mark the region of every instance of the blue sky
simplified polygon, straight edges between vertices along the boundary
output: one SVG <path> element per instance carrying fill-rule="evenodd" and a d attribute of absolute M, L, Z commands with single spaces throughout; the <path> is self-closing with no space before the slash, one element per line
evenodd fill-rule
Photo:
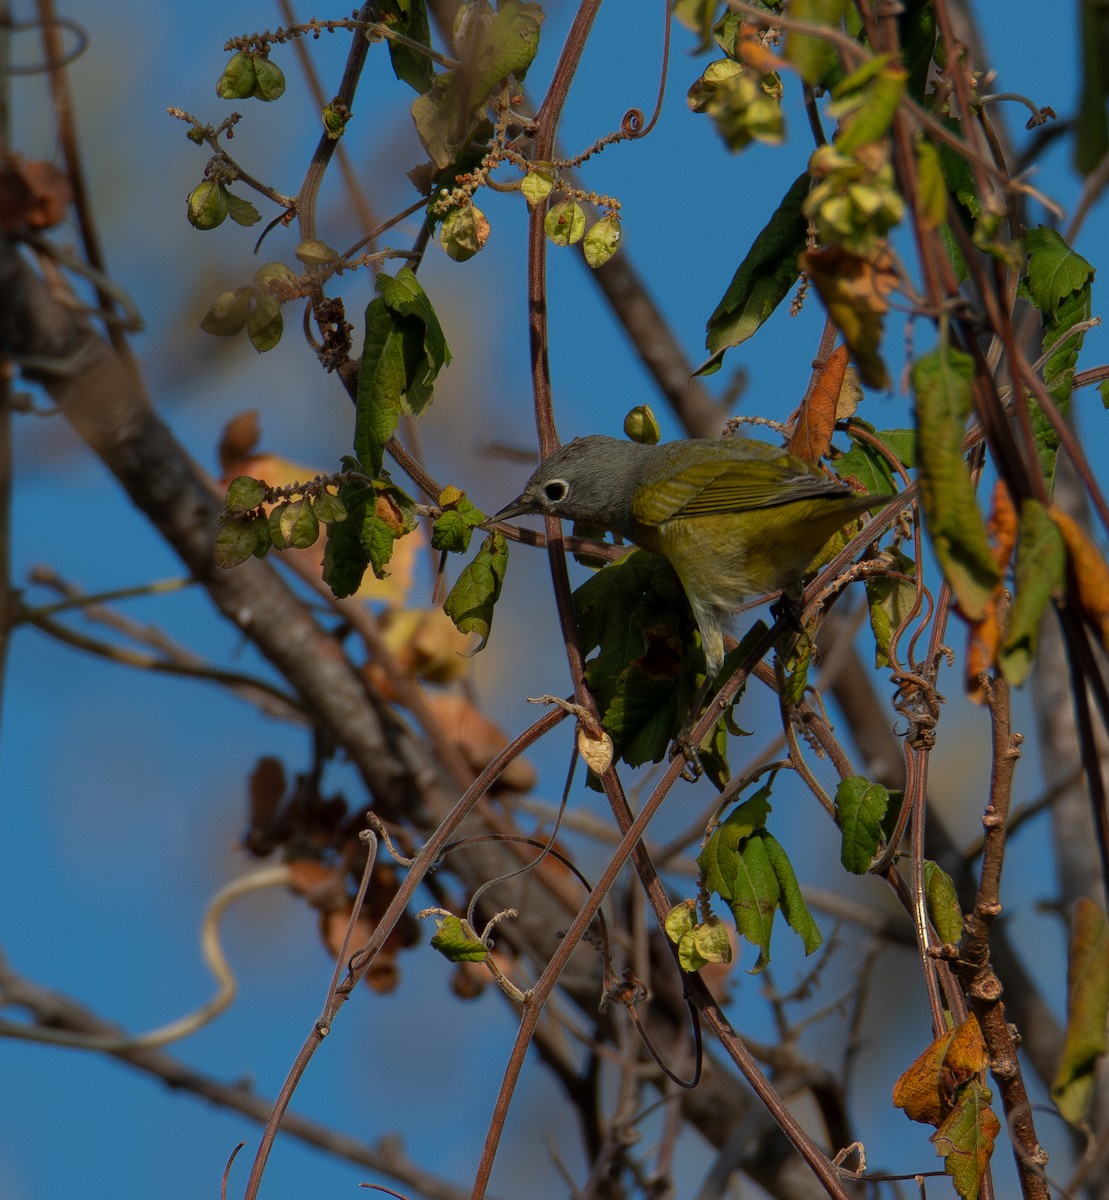
<path fill-rule="evenodd" d="M 14 968 L 136 1031 L 162 1023 L 206 999 L 210 987 L 196 952 L 198 918 L 211 892 L 249 866 L 240 851 L 245 778 L 258 754 L 279 754 L 293 772 L 308 760 L 309 739 L 196 682 L 155 678 L 83 656 L 30 630 L 19 630 L 10 649 L 0 734 L 1 947 Z M 279 22 L 269 6 L 234 3 L 85 5 L 91 46 L 72 71 L 79 128 L 109 265 L 147 320 L 136 342 L 155 404 L 199 463 L 214 471 L 220 427 L 243 408 L 260 408 L 266 449 L 326 470 L 349 448 L 353 413 L 337 382 L 321 375 L 294 332 L 269 356 L 206 337 L 196 326 L 211 297 L 254 273 L 253 235 L 229 224 L 205 236 L 186 226 L 184 202 L 206 159 L 165 111 L 172 104 L 214 120 L 227 110 L 214 94 L 226 38 Z M 5 1041 L 0 1047 L 0 1196 L 33 1200 L 77 1190 L 87 1200 L 214 1194 L 226 1154 L 255 1127 L 97 1056 Z M 298 1110 L 372 1140 L 399 1128 L 413 1160 L 464 1181 L 473 1169 L 513 1024 L 496 997 L 461 1005 L 446 994 L 447 965 L 427 950 L 406 956 L 402 990 L 350 1004 L 297 1095 Z M 624 200 L 625 244 L 694 362 L 702 357 L 705 319 L 801 161 L 796 145 L 724 158 L 708 120 L 688 113 L 683 93 L 700 69 L 686 55 L 690 40 L 676 32 L 666 111 L 649 140 L 614 147 L 590 163 L 589 184 Z M 457 358 L 444 377 L 423 435 L 432 471 L 491 510 L 515 494 L 525 469 L 477 455 L 487 441 L 533 445 L 525 324 L 522 205 L 516 197 L 491 197 L 486 207 L 494 232 L 484 254 L 461 268 L 433 248 L 422 272 Z M 17 418 L 13 580 L 22 586 L 32 565 L 46 562 L 89 592 L 180 575 L 178 564 L 59 419 Z M 296 901 L 270 893 L 245 903 L 226 920 L 228 952 L 243 983 L 239 1002 L 224 1018 L 176 1049 L 197 1068 L 274 1093 L 321 1004 L 330 973 L 310 915 Z M 561 435 L 618 431 L 625 410 L 646 399 L 677 434 L 578 261 L 550 250 L 552 367 Z M 556 632 L 540 555 L 516 554 L 489 650 L 475 661 L 475 687 L 510 733 L 532 719 L 525 695 L 565 690 L 565 666 L 544 648 Z M 563 143 L 577 149 L 618 126 L 627 108 L 653 106 L 662 15 L 634 0 L 609 0 L 567 108 Z M 976 6 L 1002 82 L 1068 114 L 1077 89 L 1072 6 L 1045 15 L 1042 5 L 990 1 Z M 383 213 L 412 199 L 403 171 L 418 159 L 402 89 L 375 53 L 348 144 Z M 784 419 L 803 393 L 822 318 L 814 303 L 795 321 L 782 312 L 709 383 L 720 389 L 739 365 L 750 374 L 742 411 Z M 249 105 L 234 150 L 251 169 L 294 192 L 316 131 L 290 51 L 282 52 L 290 93 L 276 106 Z M 574 1129 L 550 1120 L 560 1097 L 534 1070 L 513 1119 L 495 1184 L 496 1193 L 563 1191 L 548 1155 L 547 1133 L 575 1169 Z M 223 663 L 261 669 L 194 589 L 127 604 L 126 611 Z M 966 836 L 973 835 L 980 789 L 964 775 L 985 725 L 953 697 L 936 775 Z M 268 1175 L 267 1198 L 344 1193 L 369 1174 L 295 1146 L 281 1145 Z M 14 83 L 16 147 L 30 158 L 54 153 L 40 81 Z M 868 1113 L 874 1142 L 905 1137 L 905 1165 L 932 1165 L 924 1134 L 895 1113 Z M 531 86 L 541 89 L 574 6 L 551 3 Z M 321 234 L 340 246 L 355 239 L 350 210 L 334 186 L 323 203 Z M 1080 186 L 1057 151 L 1035 179 L 1070 211 Z M 564 740 L 538 753 L 543 798 L 557 797 L 567 750 Z M 861 414 L 881 427 L 905 422 L 905 397 L 870 394 Z M 1095 211 L 1076 246 L 1097 265 L 1107 237 L 1104 210 Z M 313 44 L 326 79 L 335 80 L 346 44 L 340 36 Z M 1029 838 L 1012 849 L 1017 873 L 1043 870 Z M 1101 414 L 1095 393 L 1080 397 L 1080 425 L 1093 429 Z M 1046 917 L 1019 912 L 1030 935 L 1058 939 Z M 263 257 L 290 257 L 295 236 L 278 230 Z M 352 313 L 370 298 L 365 275 L 346 286 Z M 1105 334 L 1089 337 L 1082 365 L 1105 361 Z M 782 982 L 802 968 L 780 932 Z M 419 1036 L 405 1020 L 419 1003 L 432 1007 Z M 337 769 L 331 783 L 360 804 L 353 778 Z M 835 852 L 828 836 L 811 837 L 812 862 Z M 1034 796 L 1039 779 L 1030 763 L 1021 795 Z M 772 728 L 773 714 L 750 713 L 757 730 Z"/>

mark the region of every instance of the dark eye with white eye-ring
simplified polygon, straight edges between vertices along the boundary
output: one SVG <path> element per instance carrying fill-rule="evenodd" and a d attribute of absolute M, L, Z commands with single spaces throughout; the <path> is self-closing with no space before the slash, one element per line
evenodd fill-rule
<path fill-rule="evenodd" d="M 559 479 L 549 481 L 543 488 L 544 495 L 549 502 L 556 503 L 564 499 L 568 493 L 569 489 L 569 485 L 565 480 Z"/>

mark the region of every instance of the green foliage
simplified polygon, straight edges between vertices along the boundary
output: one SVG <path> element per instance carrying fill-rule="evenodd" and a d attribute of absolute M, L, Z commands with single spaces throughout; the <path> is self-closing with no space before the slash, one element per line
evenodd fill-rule
<path fill-rule="evenodd" d="M 965 616 L 980 620 L 1001 576 L 989 545 L 962 447 L 966 420 L 970 410 L 973 361 L 942 339 L 937 349 L 917 359 L 910 371 L 918 425 L 919 484 L 926 525 L 939 562 Z"/>
<path fill-rule="evenodd" d="M 431 940 L 431 946 L 451 962 L 483 962 L 488 957 L 489 951 L 485 944 L 470 931 L 468 926 L 455 916 L 447 916 L 437 921 L 437 931 Z"/>
<path fill-rule="evenodd" d="M 446 552 L 464 553 L 468 550 L 474 529 L 480 527 L 486 519 L 486 515 L 468 500 L 464 491 L 449 486 L 439 495 L 440 514 L 433 523 L 431 542 L 433 549 Z"/>
<path fill-rule="evenodd" d="M 540 27 L 544 15 L 539 5 L 518 0 L 504 0 L 494 14 L 488 11 L 480 17 L 470 16 L 456 41 L 459 57 L 466 67 L 437 74 L 412 104 L 412 114 L 419 137 L 437 170 L 444 171 L 453 163 L 476 132 L 482 110 L 493 93 L 510 77 L 522 81 L 538 49 Z"/>
<path fill-rule="evenodd" d="M 403 413 L 419 416 L 430 402 L 436 375 L 452 358 L 437 317 L 428 298 L 412 271 L 403 267 L 395 278 L 382 272 L 377 279 L 378 296 L 366 309 L 366 335 L 358 384 L 355 437 L 355 451 L 364 470 L 374 479 L 382 475 L 385 445 Z"/>
<path fill-rule="evenodd" d="M 1068 416 L 1075 368 L 1085 332 L 1074 333 L 1056 345 L 1075 326 L 1090 319 L 1092 305 L 1091 288 L 1094 269 L 1083 257 L 1072 250 L 1056 230 L 1041 226 L 1026 233 L 1024 241 L 1026 264 L 1025 285 L 1034 305 L 1041 314 L 1043 329 L 1043 350 L 1049 353 L 1043 369 L 1044 383 L 1062 417 Z M 1030 405 L 1039 462 L 1049 487 L 1053 485 L 1059 442 L 1058 434 L 1034 399 Z"/>
<path fill-rule="evenodd" d="M 571 199 L 564 199 L 551 206 L 545 218 L 544 227 L 547 236 L 554 244 L 564 246 L 575 244 L 584 237 L 586 222 L 584 210 L 577 202 Z"/>
<path fill-rule="evenodd" d="M 754 140 L 773 145 L 780 144 L 784 138 L 784 120 L 781 106 L 782 84 L 776 72 L 762 75 L 726 57 L 711 63 L 689 89 L 687 100 L 691 111 L 710 115 L 726 145 L 733 151 L 740 151 Z"/>
<path fill-rule="evenodd" d="M 266 57 L 239 51 L 228 62 L 216 86 L 217 95 L 228 100 L 255 98 L 268 102 L 276 101 L 284 93 L 285 83 L 283 72 Z"/>
<path fill-rule="evenodd" d="M 397 33 L 422 46 L 430 47 L 430 29 L 424 0 L 381 0 L 376 6 L 377 19 Z M 390 39 L 387 44 L 395 76 L 421 94 L 430 88 L 434 74 L 434 65 L 429 55 L 403 43 Z"/>
<path fill-rule="evenodd" d="M 1043 506 L 1034 500 L 1028 499 L 1021 503 L 1015 577 L 1015 596 L 997 660 L 1008 683 L 1019 686 L 1031 670 L 1043 616 L 1054 595 L 1063 588 L 1067 555 L 1061 534 Z"/>
<path fill-rule="evenodd" d="M 494 531 L 486 538 L 474 559 L 464 568 L 446 600 L 443 607 L 461 633 L 477 633 L 480 640 L 477 650 L 483 648 L 489 637 L 495 604 L 499 598 L 508 563 L 508 545 L 502 534 Z"/>
<path fill-rule="evenodd" d="M 704 920 L 697 920 L 695 901 L 688 900 L 680 903 L 670 910 L 665 923 L 666 934 L 677 947 L 678 961 L 684 971 L 692 973 L 711 963 L 726 963 L 731 961 L 732 954 L 730 942 L 725 928 L 719 918 L 710 913 Z"/>
<path fill-rule="evenodd" d="M 955 884 L 949 874 L 933 861 L 927 859 L 924 864 L 924 889 L 929 919 L 943 942 L 947 944 L 958 944 L 964 932 L 964 919 Z"/>
<path fill-rule="evenodd" d="M 712 357 L 697 373 L 708 374 L 718 370 L 724 351 L 746 340 L 764 323 L 788 294 L 799 276 L 798 257 L 806 245 L 807 222 L 802 213 L 802 206 L 808 194 L 811 181 L 807 171 L 795 180 L 767 224 L 758 235 L 733 277 L 725 293 L 708 320 L 706 345 Z"/>
<path fill-rule="evenodd" d="M 854 776 L 841 780 L 836 791 L 836 819 L 842 833 L 841 850 L 841 861 L 845 869 L 860 876 L 868 871 L 881 842 L 883 822 L 890 798 L 887 789 L 860 776 Z"/>
<path fill-rule="evenodd" d="M 721 897 L 732 911 L 738 932 L 760 950 L 751 974 L 761 972 L 770 962 L 769 952 L 774 915 L 779 909 L 787 923 L 801 939 L 807 954 L 818 948 L 823 940 L 802 897 L 791 865 L 782 847 L 764 827 L 770 811 L 769 798 L 770 790 L 768 785 L 747 801 L 737 806 L 709 837 L 697 860 L 706 890 Z"/>

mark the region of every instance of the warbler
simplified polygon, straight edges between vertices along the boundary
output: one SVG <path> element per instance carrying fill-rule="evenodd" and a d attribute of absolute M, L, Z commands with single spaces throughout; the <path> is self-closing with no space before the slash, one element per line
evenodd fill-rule
<path fill-rule="evenodd" d="M 853 518 L 883 502 L 873 496 L 852 491 L 845 483 L 769 444 L 742 438 L 693 439 L 650 445 L 595 434 L 569 442 L 541 463 L 519 496 L 495 515 L 497 521 L 529 514 L 547 514 L 617 532 L 640 547 L 668 559 L 680 579 L 700 633 L 710 680 L 724 661 L 723 634 L 729 618 L 748 598 L 782 590 L 790 599 L 799 597 L 804 573 L 829 538 Z"/>

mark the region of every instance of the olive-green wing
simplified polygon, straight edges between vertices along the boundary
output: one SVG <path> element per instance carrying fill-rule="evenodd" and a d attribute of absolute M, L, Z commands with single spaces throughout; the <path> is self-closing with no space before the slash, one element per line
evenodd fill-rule
<path fill-rule="evenodd" d="M 847 490 L 841 483 L 819 473 L 806 471 L 795 461 L 782 454 L 774 459 L 712 460 L 697 462 L 659 480 L 644 481 L 639 488 L 632 507 L 634 518 L 645 525 L 659 525 L 671 519 L 753 510 L 816 496 L 840 496 Z"/>

